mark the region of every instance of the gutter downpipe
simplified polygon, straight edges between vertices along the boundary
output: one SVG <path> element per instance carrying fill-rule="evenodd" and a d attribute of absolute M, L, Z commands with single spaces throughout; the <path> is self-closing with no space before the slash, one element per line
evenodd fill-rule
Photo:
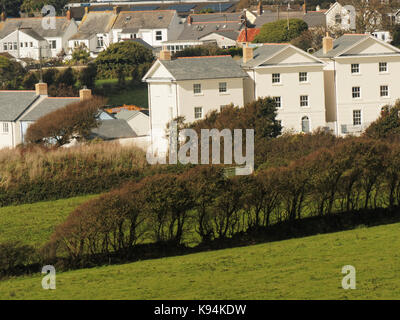
<path fill-rule="evenodd" d="M 336 136 L 339 136 L 339 131 L 338 116 L 339 114 L 338 109 L 337 92 L 337 84 L 336 67 L 336 61 L 332 58 L 329 59 L 332 61 L 333 61 L 334 69 L 334 95 L 336 107 Z"/>

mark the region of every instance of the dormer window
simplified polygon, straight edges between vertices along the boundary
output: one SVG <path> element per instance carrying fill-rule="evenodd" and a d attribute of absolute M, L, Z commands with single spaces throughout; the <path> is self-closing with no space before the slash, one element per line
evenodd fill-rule
<path fill-rule="evenodd" d="M 162 31 L 156 31 L 156 41 L 162 41 Z"/>
<path fill-rule="evenodd" d="M 335 23 L 337 24 L 341 24 L 342 22 L 342 18 L 340 14 L 336 14 L 335 17 Z"/>

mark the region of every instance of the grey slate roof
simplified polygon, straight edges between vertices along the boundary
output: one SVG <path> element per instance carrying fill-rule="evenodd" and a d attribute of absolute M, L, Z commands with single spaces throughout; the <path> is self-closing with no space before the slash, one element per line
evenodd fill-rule
<path fill-rule="evenodd" d="M 201 22 L 205 23 L 206 22 L 217 22 L 221 23 L 228 22 L 240 22 L 243 13 L 239 12 L 235 12 L 233 13 L 215 13 L 201 14 L 189 15 L 192 19 L 193 23 Z"/>
<path fill-rule="evenodd" d="M 43 116 L 54 111 L 62 108 L 69 104 L 76 102 L 78 102 L 81 100 L 78 98 L 46 98 L 41 102 L 33 109 L 24 115 L 20 120 L 23 121 L 35 121 L 42 117 Z"/>
<path fill-rule="evenodd" d="M 56 29 L 47 29 L 43 28 L 42 23 L 43 18 L 36 18 L 9 18 L 4 22 L 0 22 L 0 39 L 5 37 L 19 28 L 28 28 L 33 30 L 39 35 L 44 38 L 49 37 L 62 37 L 65 31 L 73 21 L 69 20 L 65 17 L 56 17 Z"/>
<path fill-rule="evenodd" d="M 38 97 L 35 91 L 0 91 L 0 121 L 13 121 L 17 120 L 20 115 L 30 106 L 35 102 Z"/>
<path fill-rule="evenodd" d="M 310 28 L 315 27 L 326 27 L 326 17 L 325 12 L 307 12 L 306 15 L 304 15 L 303 19 L 307 24 Z"/>
<path fill-rule="evenodd" d="M 173 76 L 177 80 L 195 80 L 206 79 L 229 78 L 245 78 L 247 75 L 231 56 L 216 56 L 214 57 L 202 57 L 180 58 L 169 61 L 160 61 Z"/>
<path fill-rule="evenodd" d="M 38 97 L 34 91 L 0 91 L 0 121 L 13 121 L 17 120 L 20 115 L 30 106 L 35 102 Z"/>
<path fill-rule="evenodd" d="M 137 137 L 137 135 L 128 124 L 126 120 L 120 119 L 115 119 L 111 120 L 105 120 L 101 121 L 98 127 L 92 130 L 91 138 L 100 138 L 104 140 L 111 140 L 123 138 L 130 138 Z"/>
<path fill-rule="evenodd" d="M 314 54 L 316 57 L 321 58 L 330 58 L 334 57 L 343 51 L 344 51 L 362 40 L 371 37 L 368 35 L 359 35 L 353 34 L 355 35 L 344 35 L 341 37 L 335 40 L 334 41 L 333 45 L 333 49 L 326 54 L 323 53 L 323 49 L 321 49 Z"/>
<path fill-rule="evenodd" d="M 176 11 L 170 10 L 161 10 L 157 11 L 121 11 L 112 29 L 129 29 L 133 28 L 142 29 L 151 29 L 168 28 L 174 16 Z"/>
<path fill-rule="evenodd" d="M 244 64 L 241 64 L 245 67 L 253 67 L 257 66 L 261 64 L 266 60 L 285 48 L 288 47 L 288 44 L 273 44 L 269 45 L 265 45 L 261 46 L 254 50 L 253 57 L 253 59 Z"/>
<path fill-rule="evenodd" d="M 182 32 L 178 37 L 178 40 L 196 40 L 200 39 L 209 34 L 220 31 L 232 31 L 237 33 L 238 35 L 243 26 L 237 22 L 231 23 L 222 23 L 215 23 L 193 24 L 191 25 L 185 24 L 184 28 Z"/>
<path fill-rule="evenodd" d="M 239 35 L 239 31 L 229 30 L 220 30 L 216 31 L 209 34 L 214 34 L 214 33 L 230 39 L 236 41 Z"/>
<path fill-rule="evenodd" d="M 89 12 L 79 26 L 78 33 L 71 37 L 70 40 L 77 39 L 87 39 L 91 38 L 97 34 L 102 33 L 108 33 L 112 27 L 116 16 L 113 11 L 89 11 Z"/>
<path fill-rule="evenodd" d="M 46 40 L 35 31 L 33 29 L 27 28 L 22 28 L 24 29 L 20 29 L 20 31 L 28 35 L 36 40 L 40 41 L 44 41 Z"/>
<path fill-rule="evenodd" d="M 123 110 L 119 112 L 114 116 L 118 119 L 126 120 L 127 121 L 133 117 L 140 113 L 140 111 L 134 110 Z"/>

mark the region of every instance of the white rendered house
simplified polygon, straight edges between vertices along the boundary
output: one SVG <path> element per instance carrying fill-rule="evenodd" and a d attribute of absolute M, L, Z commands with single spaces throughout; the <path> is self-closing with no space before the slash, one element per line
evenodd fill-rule
<path fill-rule="evenodd" d="M 170 51 L 163 50 L 160 55 L 160 59 L 156 61 L 142 80 L 148 83 L 150 118 L 150 128 L 152 132 L 163 132 L 170 121 L 178 117 L 184 117 L 186 122 L 192 122 L 202 119 L 209 111 L 219 110 L 227 105 L 233 104 L 240 107 L 244 105 L 243 84 L 247 75 L 240 67 L 238 63 L 229 56 L 196 57 L 180 58 L 172 61 Z"/>
<path fill-rule="evenodd" d="M 372 122 L 380 116 L 382 108 L 387 105 L 393 105 L 400 96 L 400 83 L 399 79 L 400 69 L 400 49 L 393 46 L 368 34 L 363 35 L 349 34 L 334 40 L 328 36 L 324 38 L 324 47 L 313 55 L 326 62 L 326 66 L 324 71 L 326 99 L 327 121 L 334 124 L 335 132 L 339 135 L 360 133 Z"/>
<path fill-rule="evenodd" d="M 278 106 L 278 114 L 277 119 L 280 120 L 284 131 L 311 132 L 318 128 L 326 126 L 325 98 L 324 87 L 324 78 L 323 69 L 325 65 L 321 60 L 307 53 L 300 49 L 289 44 L 265 44 L 256 49 L 246 46 L 244 48 L 242 68 L 248 73 L 249 77 L 245 82 L 245 103 L 255 100 L 261 97 L 270 97 L 274 98 Z"/>

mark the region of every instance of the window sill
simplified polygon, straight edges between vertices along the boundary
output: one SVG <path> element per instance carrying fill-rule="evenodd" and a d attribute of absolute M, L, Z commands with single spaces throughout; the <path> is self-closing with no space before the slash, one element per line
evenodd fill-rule
<path fill-rule="evenodd" d="M 272 83 L 272 86 L 283 86 L 283 83 Z"/>
<path fill-rule="evenodd" d="M 360 73 L 353 73 L 350 75 L 355 76 L 362 76 L 362 74 Z"/>
<path fill-rule="evenodd" d="M 299 82 L 300 85 L 311 85 L 311 83 L 307 81 L 308 82 Z"/>
<path fill-rule="evenodd" d="M 204 96 L 204 93 L 194 93 L 194 96 Z"/>
<path fill-rule="evenodd" d="M 388 72 L 379 72 L 378 75 L 390 75 L 390 73 Z"/>
<path fill-rule="evenodd" d="M 226 92 L 219 92 L 219 95 L 222 96 L 230 95 L 230 93 Z"/>

